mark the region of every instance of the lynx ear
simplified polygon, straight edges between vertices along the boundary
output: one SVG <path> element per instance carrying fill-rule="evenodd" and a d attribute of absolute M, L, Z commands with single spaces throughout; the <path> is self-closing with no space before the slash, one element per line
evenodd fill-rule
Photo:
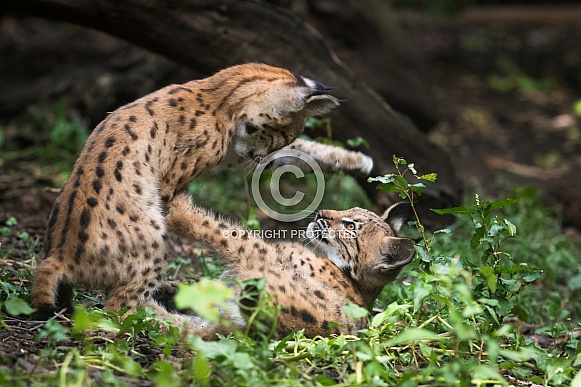
<path fill-rule="evenodd" d="M 410 211 L 411 207 L 408 202 L 400 202 L 395 204 L 388 208 L 382 216 L 382 219 L 391 226 L 395 233 L 398 233 L 403 225 L 410 219 Z"/>
<path fill-rule="evenodd" d="M 338 106 L 340 102 L 337 98 L 333 97 L 328 93 L 333 89 L 307 77 L 297 76 L 298 83 L 304 87 L 303 108 L 310 116 L 322 115 L 332 110 Z"/>
<path fill-rule="evenodd" d="M 308 96 L 305 100 L 305 109 L 310 116 L 315 116 L 322 115 L 329 112 L 338 106 L 339 106 L 339 100 L 336 98 L 328 94 L 317 94 Z"/>
<path fill-rule="evenodd" d="M 387 271 L 401 268 L 412 260 L 414 256 L 414 241 L 408 238 L 388 237 L 384 237 L 380 246 L 380 252 L 382 257 L 381 262 L 374 267 L 375 270 Z"/>

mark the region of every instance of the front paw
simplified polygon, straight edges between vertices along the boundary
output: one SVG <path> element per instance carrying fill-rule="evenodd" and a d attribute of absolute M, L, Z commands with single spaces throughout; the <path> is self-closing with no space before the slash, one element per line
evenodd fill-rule
<path fill-rule="evenodd" d="M 166 224 L 175 231 L 181 234 L 186 233 L 189 227 L 190 219 L 194 208 L 190 196 L 184 193 L 181 193 L 177 195 L 168 203 L 167 210 L 165 217 Z"/>
<path fill-rule="evenodd" d="M 373 167 L 373 162 L 372 158 L 368 156 L 361 153 L 359 153 L 359 160 L 355 166 L 354 165 L 354 170 L 355 170 L 364 175 L 369 175 Z"/>
<path fill-rule="evenodd" d="M 185 212 L 191 211 L 192 207 L 192 202 L 191 198 L 188 194 L 184 193 L 179 193 L 171 199 L 167 206 L 167 216 L 176 216 Z"/>

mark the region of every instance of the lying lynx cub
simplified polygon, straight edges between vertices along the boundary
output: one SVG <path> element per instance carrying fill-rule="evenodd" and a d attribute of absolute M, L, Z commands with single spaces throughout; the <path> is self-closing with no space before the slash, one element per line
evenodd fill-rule
<path fill-rule="evenodd" d="M 177 233 L 205 242 L 227 261 L 231 276 L 241 280 L 265 278 L 267 291 L 282 308 L 279 316 L 277 330 L 282 335 L 288 334 L 290 329 L 297 330 L 304 329 L 307 337 L 341 332 L 352 333 L 365 326 L 365 319 L 353 322 L 344 314 L 343 306 L 352 303 L 371 310 L 375 300 L 385 285 L 394 280 L 403 266 L 410 262 L 413 257 L 414 240 L 394 236 L 408 219 L 409 204 L 401 203 L 391 206 L 381 217 L 360 207 L 342 211 L 320 210 L 306 232 L 326 255 L 319 256 L 301 244 L 288 242 L 270 243 L 245 233 L 240 234 L 241 226 L 216 217 L 210 210 L 192 206 L 187 195 L 179 195 L 172 201 L 166 220 Z M 210 325 L 198 319 L 195 325 L 190 322 L 190 328 L 204 339 L 215 339 L 217 333 L 226 333 L 230 330 L 222 325 Z M 226 317 L 242 328 L 245 324 L 239 310 L 225 312 Z M 328 330 L 330 323 L 339 323 L 340 329 Z"/>
<path fill-rule="evenodd" d="M 258 162 L 271 152 L 287 146 L 310 153 L 325 170 L 340 169 L 368 173 L 372 166 L 371 159 L 362 154 L 297 139 L 308 116 L 323 114 L 338 106 L 338 100 L 329 94 L 329 89 L 310 79 L 294 75 L 286 70 L 261 64 L 246 64 L 225 69 L 208 78 L 165 87 L 112 112 L 94 130 L 81 151 L 68 180 L 57 198 L 48 222 L 45 241 L 46 259 L 39 264 L 32 289 L 32 305 L 37 308 L 39 317 L 47 318 L 63 307 L 71 308 L 72 288 L 101 289 L 108 293 L 104 308 L 116 312 L 127 306 L 130 313 L 138 306 L 152 306 L 160 317 L 167 317 L 169 313 L 152 300 L 152 295 L 161 283 L 165 268 L 165 252 L 167 225 L 164 214 L 166 208 L 176 194 L 185 189 L 190 181 L 219 163 L 230 167 L 249 159 Z"/>

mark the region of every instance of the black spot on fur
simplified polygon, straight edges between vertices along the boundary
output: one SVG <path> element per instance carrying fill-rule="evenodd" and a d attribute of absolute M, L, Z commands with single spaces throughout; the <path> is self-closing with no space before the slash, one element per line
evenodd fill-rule
<path fill-rule="evenodd" d="M 129 124 L 125 124 L 124 127 L 125 130 L 130 136 L 134 141 L 138 139 L 138 138 L 137 134 L 134 133 L 131 129 L 131 128 Z"/>
<path fill-rule="evenodd" d="M 145 107 L 147 111 L 150 116 L 155 116 L 155 114 L 154 110 L 150 107 L 159 99 L 155 98 L 154 99 L 147 102 L 145 106 Z"/>
<path fill-rule="evenodd" d="M 123 165 L 122 161 L 117 161 L 115 171 L 114 169 L 114 174 L 117 181 L 120 182 L 122 181 L 122 176 L 120 172 L 122 170 L 123 166 Z"/>
<path fill-rule="evenodd" d="M 105 173 L 104 169 L 100 166 L 97 166 L 96 169 L 96 175 L 98 178 L 102 178 L 103 177 Z"/>
<path fill-rule="evenodd" d="M 80 227 L 83 228 L 83 229 L 88 227 L 91 221 L 91 216 L 90 212 L 85 209 L 83 209 L 82 213 L 81 211 L 80 222 Z"/>
<path fill-rule="evenodd" d="M 78 237 L 81 243 L 83 243 L 83 244 L 87 242 L 89 238 L 89 236 L 86 232 L 82 231 L 81 230 L 78 234 Z"/>
<path fill-rule="evenodd" d="M 197 122 L 195 118 L 191 118 L 190 121 L 189 130 L 192 130 L 196 128 L 197 124 Z"/>
<path fill-rule="evenodd" d="M 305 322 L 311 324 L 316 322 L 316 318 L 309 312 L 307 310 L 303 309 L 300 313 L 301 319 Z"/>
<path fill-rule="evenodd" d="M 155 139 L 158 127 L 156 122 L 155 124 L 154 122 L 154 126 L 150 129 L 150 137 L 153 139 Z"/>
<path fill-rule="evenodd" d="M 103 151 L 99 154 L 98 159 L 98 161 L 99 163 L 103 163 L 105 160 L 107 156 L 107 152 Z"/>
<path fill-rule="evenodd" d="M 77 265 L 80 264 L 82 255 L 84 254 L 85 250 L 84 246 L 80 245 L 78 245 L 75 253 L 74 260 Z"/>
<path fill-rule="evenodd" d="M 97 206 L 98 202 L 96 198 L 92 197 L 89 197 L 86 202 L 90 207 L 94 207 Z"/>
<path fill-rule="evenodd" d="M 298 317 L 298 313 L 297 309 L 293 306 L 291 306 L 291 308 L 290 312 L 291 316 L 296 317 Z"/>
<path fill-rule="evenodd" d="M 108 148 L 112 147 L 115 143 L 116 140 L 115 137 L 111 136 L 107 138 L 105 142 L 105 146 Z"/>
<path fill-rule="evenodd" d="M 100 180 L 94 180 L 92 186 L 93 184 L 93 188 L 96 193 L 99 194 L 101 190 L 102 186 Z"/>
<path fill-rule="evenodd" d="M 122 152 L 122 155 L 125 156 L 130 153 L 130 148 L 127 146 L 125 146 Z"/>
<path fill-rule="evenodd" d="M 125 213 L 125 209 L 124 205 L 120 204 L 117 204 L 115 208 L 116 208 L 117 212 L 122 215 Z"/>

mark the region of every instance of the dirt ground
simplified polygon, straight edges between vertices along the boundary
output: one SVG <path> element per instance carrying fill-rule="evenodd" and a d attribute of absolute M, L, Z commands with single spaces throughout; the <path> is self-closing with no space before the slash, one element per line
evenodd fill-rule
<path fill-rule="evenodd" d="M 471 187 L 477 187 L 491 195 L 506 191 L 514 184 L 538 186 L 547 203 L 560 205 L 563 209 L 563 231 L 577 242 L 581 241 L 581 178 L 581 105 L 578 117 L 574 112 L 574 104 L 581 99 L 581 24 L 568 17 L 564 20 L 545 18 L 542 12 L 531 18 L 518 13 L 508 22 L 494 15 L 477 17 L 469 13 L 454 19 L 432 19 L 411 14 L 401 15 L 400 22 L 409 40 L 424 55 L 442 120 L 429 134 L 434 141 L 449 149 L 460 177 Z M 10 160 L 0 158 L 0 225 L 13 215 L 18 221 L 17 229 L 41 240 L 47 217 L 56 194 L 50 170 L 28 154 L 24 153 L 19 157 Z M 13 329 L 10 337 L 5 330 L 0 335 L 0 356 L 18 356 L 16 349 L 31 354 L 36 352 L 39 344 L 32 339 L 33 326 L 20 321 L 7 319 Z M 10 257 L 0 264 L 12 266 L 16 270 L 29 267 L 28 255 L 23 243 L 14 236 L 0 237 L 2 245 L 16 244 Z M 37 247 L 37 258 L 43 258 L 41 243 Z M 176 68 L 169 64 L 168 72 Z M 15 336 L 19 344 L 15 346 Z"/>

